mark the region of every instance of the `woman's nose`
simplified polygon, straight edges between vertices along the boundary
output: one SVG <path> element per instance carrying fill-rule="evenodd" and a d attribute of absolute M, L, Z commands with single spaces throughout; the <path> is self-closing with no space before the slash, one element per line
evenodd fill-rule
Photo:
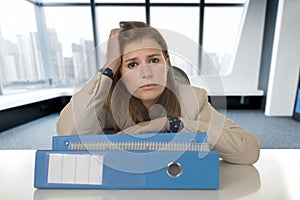
<path fill-rule="evenodd" d="M 141 69 L 141 74 L 143 79 L 148 79 L 153 77 L 153 73 L 152 72 L 149 65 L 145 64 L 147 65 L 142 66 Z"/>

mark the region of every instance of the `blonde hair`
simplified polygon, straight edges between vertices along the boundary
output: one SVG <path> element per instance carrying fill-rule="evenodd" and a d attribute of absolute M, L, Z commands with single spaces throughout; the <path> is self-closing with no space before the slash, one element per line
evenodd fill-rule
<path fill-rule="evenodd" d="M 175 85 L 173 71 L 171 70 L 171 66 L 167 45 L 164 39 L 160 33 L 155 29 L 143 22 L 130 21 L 132 22 L 120 22 L 120 26 L 123 30 L 121 32 L 118 39 L 119 39 L 120 51 L 122 55 L 123 52 L 126 45 L 134 41 L 145 38 L 154 39 L 158 43 L 162 50 L 165 59 L 169 68 L 167 75 L 167 84 L 159 99 L 157 103 L 164 107 L 166 115 L 181 116 L 181 111 L 179 102 L 176 96 L 177 90 Z M 142 101 L 135 97 L 131 95 L 129 102 L 129 113 L 131 118 L 134 123 L 138 123 L 151 120 L 147 108 L 143 105 Z M 117 83 L 121 77 L 120 68 L 115 74 L 112 85 L 107 100 L 107 106 L 108 110 L 112 116 L 114 116 L 112 112 L 111 105 L 112 98 L 112 94 L 114 90 Z M 114 128 L 113 126 L 115 132 L 121 130 L 114 118 Z M 119 91 L 130 93 L 126 90 L 125 86 L 122 87 Z M 127 128 L 126 126 L 121 128 Z"/>

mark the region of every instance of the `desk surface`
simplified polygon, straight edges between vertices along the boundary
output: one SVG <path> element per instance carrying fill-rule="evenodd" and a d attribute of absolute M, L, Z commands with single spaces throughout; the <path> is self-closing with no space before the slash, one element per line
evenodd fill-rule
<path fill-rule="evenodd" d="M 38 200 L 87 199 L 92 200 L 96 199 L 111 200 L 165 200 L 170 199 L 174 200 L 185 199 L 194 200 L 198 199 L 221 200 L 226 199 L 230 200 L 237 199 L 249 200 L 266 199 L 300 200 L 300 149 L 263 149 L 259 160 L 254 166 L 247 166 L 235 165 L 221 162 L 220 173 L 220 190 L 61 190 L 55 190 L 35 189 L 33 186 L 35 155 L 35 150 L 0 150 L 0 200 L 13 200 L 18 199 L 27 200 L 31 199 Z"/>

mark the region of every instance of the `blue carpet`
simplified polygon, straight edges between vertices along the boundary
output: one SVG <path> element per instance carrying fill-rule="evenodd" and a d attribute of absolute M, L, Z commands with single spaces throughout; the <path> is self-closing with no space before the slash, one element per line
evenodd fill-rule
<path fill-rule="evenodd" d="M 0 134 L 0 149 L 51 149 L 52 143 L 51 139 L 53 135 L 56 135 L 56 122 L 58 118 L 59 114 L 54 114 L 47 116 L 30 122 L 16 127 L 2 132 Z"/>
<path fill-rule="evenodd" d="M 258 137 L 261 142 L 261 148 L 265 148 L 269 149 L 276 148 L 285 148 L 290 149 L 288 148 L 294 149 L 292 148 L 300 149 L 300 122 L 292 119 L 291 117 L 269 117 L 264 115 L 263 111 L 259 110 L 228 110 L 226 116 L 236 122 L 240 125 L 244 127 L 253 133 Z"/>

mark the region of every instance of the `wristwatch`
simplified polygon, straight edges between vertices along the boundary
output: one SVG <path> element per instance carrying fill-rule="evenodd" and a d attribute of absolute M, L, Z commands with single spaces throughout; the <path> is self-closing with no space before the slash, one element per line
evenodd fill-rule
<path fill-rule="evenodd" d="M 168 119 L 170 124 L 169 123 L 170 128 L 169 132 L 176 133 L 180 131 L 184 128 L 184 124 L 183 123 L 178 117 L 174 116 L 167 116 Z"/>
<path fill-rule="evenodd" d="M 105 75 L 111 78 L 112 80 L 114 76 L 114 71 L 113 73 L 112 69 L 108 68 L 102 68 L 98 71 L 100 72 L 104 75 Z"/>

